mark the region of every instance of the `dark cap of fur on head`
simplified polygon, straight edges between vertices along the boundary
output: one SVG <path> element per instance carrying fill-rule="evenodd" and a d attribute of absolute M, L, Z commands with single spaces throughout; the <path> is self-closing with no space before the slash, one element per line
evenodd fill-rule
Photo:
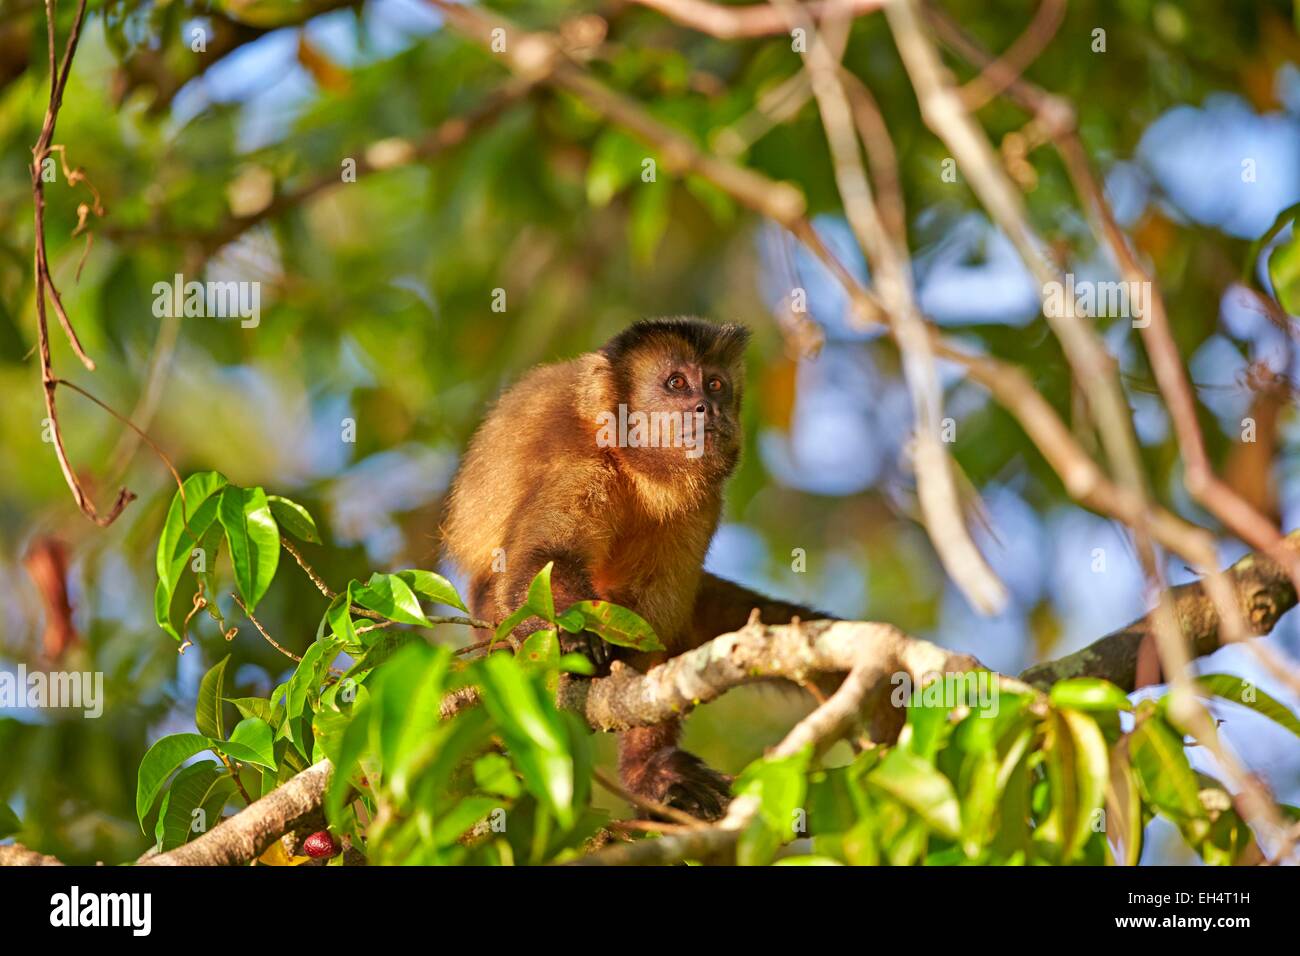
<path fill-rule="evenodd" d="M 684 344 L 691 354 L 703 361 L 712 361 L 724 366 L 735 364 L 740 360 L 750 335 L 749 329 L 734 323 L 717 324 L 695 317 L 675 317 L 639 320 L 606 343 L 600 350 L 613 362 L 644 346 L 658 344 Z"/>

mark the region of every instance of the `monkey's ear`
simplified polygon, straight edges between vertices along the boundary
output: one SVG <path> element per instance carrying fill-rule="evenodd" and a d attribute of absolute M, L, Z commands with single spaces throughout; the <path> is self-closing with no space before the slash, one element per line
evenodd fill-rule
<path fill-rule="evenodd" d="M 592 352 L 583 355 L 576 360 L 578 374 L 575 388 L 578 412 L 585 420 L 595 421 L 601 413 L 615 409 L 617 389 L 612 364 L 608 356 L 601 352 Z"/>
<path fill-rule="evenodd" d="M 742 365 L 743 355 L 751 335 L 750 329 L 737 323 L 727 322 L 718 327 L 715 348 L 716 352 L 724 363 L 728 365 Z"/>

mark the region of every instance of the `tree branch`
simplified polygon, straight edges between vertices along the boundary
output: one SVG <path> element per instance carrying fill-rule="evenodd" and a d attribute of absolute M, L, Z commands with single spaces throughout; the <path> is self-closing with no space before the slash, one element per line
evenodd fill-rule
<path fill-rule="evenodd" d="M 140 866 L 240 865 L 256 859 L 280 837 L 319 810 L 332 769 L 330 762 L 324 759 L 301 772 L 273 791 L 192 841 L 172 850 L 141 859 Z"/>
<path fill-rule="evenodd" d="M 1153 615 L 1149 614 L 1069 655 L 1033 666 L 1021 673 L 1021 680 L 1040 688 L 1047 688 L 1058 680 L 1082 676 L 1102 677 L 1129 693 L 1135 689 L 1138 647 L 1152 633 Z M 1297 603 L 1296 589 L 1287 569 L 1263 552 L 1252 552 L 1235 563 L 1223 575 L 1229 584 L 1234 602 L 1244 616 L 1253 636 L 1270 632 L 1283 614 Z M 1203 580 L 1171 588 L 1168 593 L 1180 626 L 1194 657 L 1207 656 L 1223 646 L 1221 622 L 1216 603 L 1207 595 Z M 1294 553 L 1300 553 L 1300 528 L 1283 538 L 1284 546 Z"/>
<path fill-rule="evenodd" d="M 800 10 L 794 11 L 783 5 L 756 4 L 729 6 L 704 0 L 634 0 L 639 4 L 657 11 L 683 25 L 724 40 L 750 38 L 787 33 L 800 25 L 804 17 L 819 21 L 831 15 L 854 17 L 879 10 L 887 0 L 816 0 L 800 4 Z"/>

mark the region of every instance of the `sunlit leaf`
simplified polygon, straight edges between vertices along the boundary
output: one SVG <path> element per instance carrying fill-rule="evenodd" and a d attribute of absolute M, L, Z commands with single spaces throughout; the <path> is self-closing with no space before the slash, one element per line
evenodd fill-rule
<path fill-rule="evenodd" d="M 1176 822 L 1205 818 L 1204 809 L 1198 797 L 1199 784 L 1185 753 L 1182 736 L 1175 731 L 1157 714 L 1139 722 L 1130 736 L 1129 752 L 1140 788 L 1146 800 L 1162 813 L 1171 817 Z"/>
<path fill-rule="evenodd" d="M 1300 314 L 1300 230 L 1294 230 L 1291 238 L 1275 247 L 1270 254 L 1268 260 L 1268 272 L 1276 297 L 1286 311 L 1294 315 Z"/>
<path fill-rule="evenodd" d="M 483 701 L 505 738 L 513 759 L 521 771 L 530 791 L 542 800 L 564 828 L 574 824 L 575 770 L 573 758 L 566 746 L 566 735 L 553 705 L 523 673 L 509 655 L 491 655 L 478 662 L 483 683 Z"/>
<path fill-rule="evenodd" d="M 136 813 L 142 828 L 146 817 L 153 806 L 166 781 L 176 769 L 190 757 L 211 747 L 212 743 L 206 736 L 186 733 L 166 736 L 155 742 L 146 753 L 137 772 Z"/>
<path fill-rule="evenodd" d="M 225 738 L 221 707 L 224 690 L 224 671 L 230 659 L 229 653 L 213 666 L 204 676 L 200 682 L 197 700 L 195 722 L 199 732 L 209 737 Z"/>
<path fill-rule="evenodd" d="M 930 827 L 943 836 L 954 839 L 960 834 L 960 810 L 957 798 L 950 781 L 930 763 L 904 749 L 893 749 L 867 776 L 868 781 L 916 813 Z"/>
<path fill-rule="evenodd" d="M 1107 710 L 1131 710 L 1132 706 L 1124 692 L 1114 684 L 1098 678 L 1085 677 L 1066 679 L 1053 684 L 1049 692 L 1049 700 L 1056 708 L 1070 708 L 1084 711 Z"/>
<path fill-rule="evenodd" d="M 596 634 L 608 643 L 643 651 L 664 650 L 663 646 L 650 624 L 631 610 L 606 601 L 590 600 L 575 603 L 565 613 L 576 611 L 584 617 L 585 629 Z"/>
<path fill-rule="evenodd" d="M 373 610 L 394 621 L 419 626 L 430 626 L 414 592 L 400 575 L 375 573 L 363 587 L 353 589 L 352 599 L 357 605 Z"/>
<path fill-rule="evenodd" d="M 319 544 L 321 540 L 314 520 L 305 507 L 289 499 L 276 495 L 267 495 L 267 502 L 278 525 L 296 538 L 310 543 Z"/>
<path fill-rule="evenodd" d="M 237 587 L 251 613 L 270 587 L 278 565 L 280 550 L 279 530 L 264 492 L 259 488 L 247 489 L 228 485 L 221 493 L 218 517 L 225 531 Z"/>
<path fill-rule="evenodd" d="M 1195 683 L 1209 693 L 1228 701 L 1251 709 L 1271 720 L 1300 737 L 1300 720 L 1285 706 L 1252 683 L 1234 675 L 1226 674 L 1212 674 L 1196 677 Z"/>
<path fill-rule="evenodd" d="M 273 732 L 269 724 L 257 718 L 245 718 L 234 728 L 228 741 L 213 741 L 214 746 L 221 752 L 234 759 L 272 770 L 276 769 L 273 740 Z"/>
<path fill-rule="evenodd" d="M 170 607 L 183 573 L 190 561 L 194 551 L 217 516 L 220 494 L 227 484 L 226 478 L 217 471 L 195 473 L 182 482 L 182 487 L 173 498 L 160 536 L 156 554 L 156 568 L 158 576 L 154 605 L 156 622 L 168 633 L 180 641 L 180 634 L 171 618 Z M 214 554 L 207 557 L 209 561 L 216 560 Z"/>
<path fill-rule="evenodd" d="M 215 826 L 220 820 L 220 813 L 227 800 L 235 790 L 234 780 L 222 766 L 212 761 L 203 761 L 181 768 L 164 797 L 155 833 L 162 851 L 174 849 Z"/>
<path fill-rule="evenodd" d="M 396 576 L 406 583 L 411 590 L 421 597 L 436 603 L 447 605 L 468 613 L 468 610 L 453 585 L 445 577 L 426 570 L 409 569 L 396 572 Z"/>

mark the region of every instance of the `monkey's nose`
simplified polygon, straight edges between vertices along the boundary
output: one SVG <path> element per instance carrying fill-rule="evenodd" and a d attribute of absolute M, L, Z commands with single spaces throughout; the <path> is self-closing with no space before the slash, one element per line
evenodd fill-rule
<path fill-rule="evenodd" d="M 695 412 L 699 414 L 703 414 L 707 412 L 707 407 L 705 403 L 701 402 L 695 407 Z"/>

